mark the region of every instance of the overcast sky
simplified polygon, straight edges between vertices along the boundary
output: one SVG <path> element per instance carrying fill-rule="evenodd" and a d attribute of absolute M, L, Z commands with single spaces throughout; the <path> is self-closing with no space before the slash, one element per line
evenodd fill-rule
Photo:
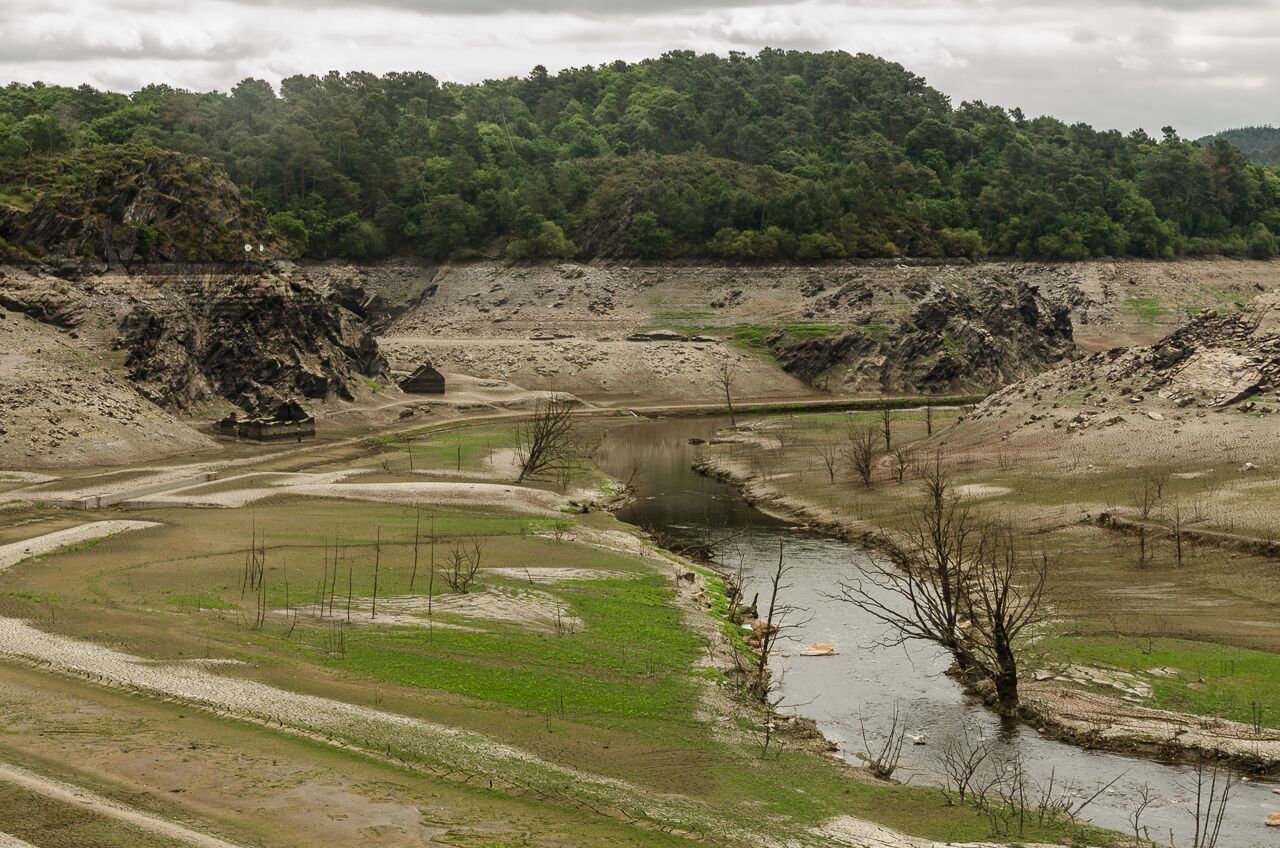
<path fill-rule="evenodd" d="M 1280 122 L 1280 0 L 848 0 L 804 0 L 332 0 L 0 0 L 0 79 L 80 84 L 128 91 L 152 81 L 193 89 L 225 89 L 248 75 L 276 82 L 291 74 L 344 70 L 426 70 L 441 79 L 463 81 L 524 74 L 537 63 L 550 69 L 648 57 L 670 49 L 753 52 L 762 47 L 869 52 L 899 61 L 952 97 L 954 103 L 974 99 L 1124 130 L 1141 126 L 1154 133 L 1169 123 L 1189 138 L 1230 126 Z"/>

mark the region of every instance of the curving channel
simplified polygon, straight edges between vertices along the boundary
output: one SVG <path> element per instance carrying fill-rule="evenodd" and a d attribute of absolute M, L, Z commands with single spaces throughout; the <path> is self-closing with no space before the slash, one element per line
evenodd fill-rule
<path fill-rule="evenodd" d="M 738 530 L 721 565 L 744 568 L 750 596 L 752 580 L 761 589 L 782 545 L 792 571 L 788 601 L 805 609 L 805 622 L 774 665 L 783 672 L 782 695 L 799 713 L 815 720 L 825 735 L 840 745 L 841 755 L 853 762 L 863 750 L 862 727 L 873 741 L 887 733 L 895 707 L 906 720 L 908 733 L 928 740 L 922 745 L 906 744 L 897 778 L 917 782 L 942 783 L 939 753 L 947 740 L 963 734 L 992 741 L 1000 759 L 1020 756 L 1032 781 L 1040 785 L 1071 786 L 1080 799 L 1095 793 L 1100 786 L 1119 778 L 1084 810 L 1082 817 L 1101 826 L 1132 833 L 1129 815 L 1144 784 L 1155 798 L 1141 819 L 1153 840 L 1189 845 L 1193 834 L 1194 779 L 1188 766 L 1083 749 L 1046 737 L 1024 723 L 1004 727 L 996 714 L 965 694 L 943 673 L 948 663 L 940 652 L 918 643 L 896 648 L 877 647 L 885 627 L 859 609 L 824 596 L 838 577 L 854 578 L 867 555 L 849 543 L 799 530 L 748 505 L 733 487 L 698 475 L 691 467 L 704 448 L 688 444 L 691 438 L 710 439 L 728 419 L 706 417 L 651 420 L 608 430 L 596 458 L 608 473 L 625 480 L 636 470 L 637 498 L 617 515 L 622 521 L 691 539 L 708 525 Z M 1280 833 L 1263 825 L 1268 813 L 1280 808 L 1280 795 L 1273 794 L 1274 783 L 1243 782 L 1231 796 L 1218 848 L 1280 848 Z M 814 642 L 828 642 L 838 647 L 838 656 L 800 658 L 797 649 Z"/>

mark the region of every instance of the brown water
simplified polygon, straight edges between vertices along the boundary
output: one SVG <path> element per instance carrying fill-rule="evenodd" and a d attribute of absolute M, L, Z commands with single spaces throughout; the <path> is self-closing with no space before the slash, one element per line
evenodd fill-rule
<path fill-rule="evenodd" d="M 1129 818 L 1139 786 L 1148 785 L 1156 798 L 1141 820 L 1154 840 L 1186 847 L 1193 839 L 1194 782 L 1189 767 L 1082 749 L 1050 739 L 1023 724 L 1003 725 L 996 715 L 965 694 L 944 673 L 949 661 L 941 652 L 918 642 L 895 648 L 879 647 L 886 630 L 880 622 L 853 606 L 827 597 L 838 579 L 856 579 L 867 555 L 851 544 L 796 529 L 747 505 L 734 488 L 699 475 L 690 468 L 705 448 L 688 444 L 691 437 L 708 439 L 729 422 L 721 417 L 649 420 L 608 431 L 596 459 L 615 477 L 628 478 L 637 466 L 638 498 L 618 515 L 622 520 L 681 538 L 700 538 L 708 525 L 740 533 L 718 555 L 723 567 L 743 567 L 748 579 L 747 596 L 760 589 L 778 558 L 779 543 L 792 570 L 787 601 L 805 609 L 791 644 L 778 647 L 793 656 L 775 659 L 775 672 L 783 673 L 781 692 L 798 713 L 812 718 L 851 762 L 863 751 L 862 728 L 873 743 L 887 734 L 895 706 L 911 735 L 928 739 L 925 745 L 906 744 L 897 778 L 918 783 L 942 783 L 938 754 L 947 740 L 963 734 L 992 741 L 999 762 L 1021 757 L 1034 784 L 1066 786 L 1081 800 L 1118 777 L 1115 783 L 1084 810 L 1082 817 L 1101 826 L 1132 833 Z M 1218 848 L 1280 848 L 1280 834 L 1262 825 L 1268 813 L 1280 809 L 1280 796 L 1272 794 L 1270 784 L 1248 783 L 1239 785 L 1229 802 Z M 836 657 L 800 658 L 797 650 L 813 642 L 829 642 L 840 651 Z"/>

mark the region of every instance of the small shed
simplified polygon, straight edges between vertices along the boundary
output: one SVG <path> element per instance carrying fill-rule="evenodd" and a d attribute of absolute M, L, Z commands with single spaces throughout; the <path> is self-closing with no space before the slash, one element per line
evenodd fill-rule
<path fill-rule="evenodd" d="M 216 423 L 216 430 L 223 435 L 260 441 L 293 440 L 300 441 L 304 438 L 313 438 L 315 434 L 315 418 L 297 400 L 289 400 L 279 406 L 270 417 L 240 418 L 233 412 Z"/>
<path fill-rule="evenodd" d="M 445 394 L 445 377 L 429 363 L 424 363 L 408 377 L 401 381 L 399 385 L 402 391 L 409 393 L 422 394 Z"/>

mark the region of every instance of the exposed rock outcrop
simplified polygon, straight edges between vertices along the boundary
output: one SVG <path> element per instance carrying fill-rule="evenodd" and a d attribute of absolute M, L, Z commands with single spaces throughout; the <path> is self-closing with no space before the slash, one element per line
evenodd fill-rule
<path fill-rule="evenodd" d="M 1243 471 L 1273 467 L 1280 440 L 1280 292 L 1261 294 L 1240 311 L 1205 311 L 1154 345 L 1092 354 L 1017 382 L 990 396 L 945 437 L 952 451 L 980 450 L 996 443 L 1004 450 L 1030 454 L 1086 456 L 1095 463 L 1126 462 L 1138 454 L 1149 464 L 1164 463 L 1186 467 L 1224 461 L 1243 466 Z"/>
<path fill-rule="evenodd" d="M 190 276 L 162 282 L 163 296 L 137 303 L 123 319 L 116 346 L 126 351 L 126 368 L 142 395 L 166 408 L 188 409 L 200 401 L 221 397 L 253 413 L 272 409 L 292 397 L 353 399 L 352 386 L 357 374 L 377 378 L 386 372 L 386 363 L 366 323 L 341 305 L 323 297 L 304 277 L 283 272 L 243 276 Z"/>
<path fill-rule="evenodd" d="M 1044 299 L 1035 286 L 1025 283 L 990 285 L 972 293 L 937 282 L 918 294 L 917 305 L 894 326 L 871 322 L 860 329 L 824 337 L 796 339 L 779 330 L 765 341 L 785 370 L 810 382 L 821 382 L 844 390 L 898 392 L 946 392 L 993 388 L 1024 376 L 1071 355 L 1074 350 L 1072 326 L 1067 307 Z"/>

